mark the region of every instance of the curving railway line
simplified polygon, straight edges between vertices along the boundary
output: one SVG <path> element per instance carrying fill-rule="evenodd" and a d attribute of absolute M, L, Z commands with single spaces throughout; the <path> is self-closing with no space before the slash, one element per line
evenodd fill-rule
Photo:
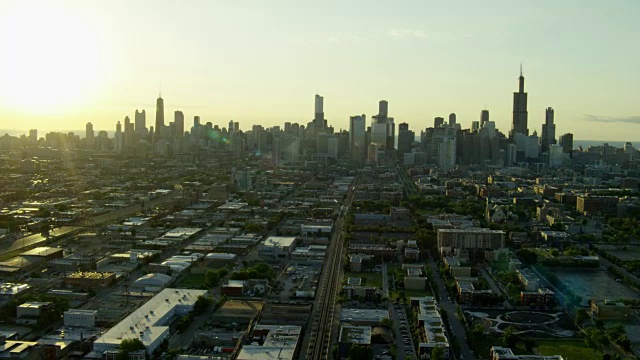
<path fill-rule="evenodd" d="M 330 359 L 332 332 L 334 325 L 336 298 L 340 290 L 342 274 L 342 265 L 344 253 L 344 243 L 342 233 L 344 214 L 340 214 L 334 227 L 335 231 L 328 248 L 327 257 L 324 264 L 313 310 L 309 336 L 309 342 L 304 359 L 311 360 Z M 350 189 L 345 202 L 345 210 L 349 207 L 355 194 L 353 185 Z"/>

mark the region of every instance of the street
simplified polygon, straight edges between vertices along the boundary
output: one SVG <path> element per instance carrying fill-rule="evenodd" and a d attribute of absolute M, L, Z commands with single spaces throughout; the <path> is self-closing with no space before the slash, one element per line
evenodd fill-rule
<path fill-rule="evenodd" d="M 439 294 L 441 295 L 438 303 L 441 309 L 447 312 L 450 327 L 453 334 L 449 333 L 449 342 L 451 346 L 453 341 L 452 335 L 456 335 L 456 337 L 460 346 L 459 359 L 475 359 L 475 357 L 465 340 L 466 338 L 466 330 L 460 319 L 456 315 L 456 304 L 451 301 L 448 296 L 445 284 L 439 274 L 437 265 L 435 261 L 432 257 L 429 257 L 428 264 L 432 272 L 435 281 L 437 285 Z"/>

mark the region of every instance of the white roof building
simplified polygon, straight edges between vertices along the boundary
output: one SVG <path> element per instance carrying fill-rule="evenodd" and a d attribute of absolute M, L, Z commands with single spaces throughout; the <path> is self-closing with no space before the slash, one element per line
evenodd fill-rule
<path fill-rule="evenodd" d="M 301 326 L 285 325 L 256 325 L 253 331 L 253 338 L 264 338 L 264 342 L 260 345 L 244 345 L 238 355 L 237 360 L 293 360 L 300 336 L 301 330 Z"/>
<path fill-rule="evenodd" d="M 181 289 L 168 288 L 163 290 L 97 339 L 93 345 L 94 351 L 103 352 L 117 349 L 123 339 L 140 339 L 145 346 L 147 353 L 151 354 L 169 335 L 169 327 L 165 326 L 175 317 L 188 314 L 192 309 L 198 297 L 206 294 L 207 290 Z"/>

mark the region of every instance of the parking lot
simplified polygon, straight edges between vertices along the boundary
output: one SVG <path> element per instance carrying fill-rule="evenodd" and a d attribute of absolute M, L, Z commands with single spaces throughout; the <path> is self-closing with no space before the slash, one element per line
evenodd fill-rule
<path fill-rule="evenodd" d="M 395 325 L 396 333 L 397 359 L 404 359 L 407 355 L 415 359 L 415 350 L 411 336 L 410 325 L 409 325 L 404 305 L 396 304 L 390 306 L 390 312 Z"/>

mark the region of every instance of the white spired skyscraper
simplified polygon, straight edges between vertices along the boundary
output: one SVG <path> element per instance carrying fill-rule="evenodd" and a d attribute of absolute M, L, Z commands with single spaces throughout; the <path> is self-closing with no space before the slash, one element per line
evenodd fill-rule
<path fill-rule="evenodd" d="M 350 150 L 351 158 L 356 161 L 364 161 L 366 156 L 367 147 L 366 146 L 366 115 L 362 114 L 357 116 L 350 116 L 350 129 L 349 133 L 350 139 Z"/>

